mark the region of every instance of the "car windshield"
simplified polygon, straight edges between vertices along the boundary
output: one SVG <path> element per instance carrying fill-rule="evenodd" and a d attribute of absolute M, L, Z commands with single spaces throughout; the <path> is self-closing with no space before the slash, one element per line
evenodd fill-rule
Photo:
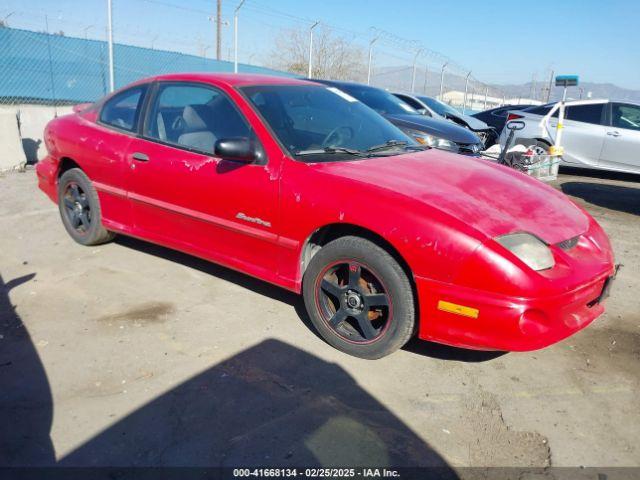
<path fill-rule="evenodd" d="M 428 97 L 420 96 L 419 99 L 429 106 L 433 110 L 438 114 L 442 116 L 446 116 L 446 114 L 460 115 L 460 112 L 448 105 L 435 99 Z"/>
<path fill-rule="evenodd" d="M 399 154 L 410 148 L 417 148 L 415 142 L 399 129 L 362 103 L 337 88 L 311 85 L 270 85 L 242 87 L 241 90 L 267 123 L 280 142 L 293 157 L 305 161 L 327 161 L 350 158 L 359 158 L 384 154 Z"/>
<path fill-rule="evenodd" d="M 338 88 L 343 91 L 354 97 L 369 107 L 381 114 L 413 114 L 420 115 L 417 111 L 405 102 L 394 95 L 381 89 L 366 86 L 352 85 L 340 85 Z"/>

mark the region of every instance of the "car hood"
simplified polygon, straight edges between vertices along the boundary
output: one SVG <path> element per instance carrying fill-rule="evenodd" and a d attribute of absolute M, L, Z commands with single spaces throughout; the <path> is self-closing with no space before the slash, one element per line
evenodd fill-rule
<path fill-rule="evenodd" d="M 471 131 L 463 127 L 444 119 L 438 119 L 422 115 L 410 114 L 388 114 L 384 116 L 397 126 L 401 128 L 410 128 L 449 140 L 459 144 L 469 144 L 480 143 L 480 139 Z"/>
<path fill-rule="evenodd" d="M 410 197 L 428 209 L 435 208 L 465 223 L 490 238 L 515 232 L 530 232 L 549 244 L 554 244 L 574 237 L 588 231 L 589 217 L 563 194 L 540 181 L 505 167 L 483 160 L 432 149 L 424 152 L 352 161 L 316 164 L 316 167 L 327 173 L 398 193 Z"/>
<path fill-rule="evenodd" d="M 484 122 L 474 117 L 468 115 L 460 114 L 456 114 L 448 113 L 447 115 L 450 117 L 454 117 L 460 121 L 465 123 L 471 129 L 475 131 L 487 130 L 491 128 Z"/>

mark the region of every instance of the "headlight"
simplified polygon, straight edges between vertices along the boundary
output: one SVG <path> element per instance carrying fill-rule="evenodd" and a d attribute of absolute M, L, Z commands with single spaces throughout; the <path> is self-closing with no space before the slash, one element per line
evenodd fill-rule
<path fill-rule="evenodd" d="M 459 150 L 458 145 L 454 142 L 425 133 L 417 130 L 411 129 L 404 129 L 404 132 L 415 139 L 419 144 L 426 145 L 433 148 L 441 149 L 456 152 Z"/>
<path fill-rule="evenodd" d="M 496 241 L 511 252 L 526 264 L 534 270 L 538 271 L 548 269 L 554 266 L 555 262 L 551 251 L 546 244 L 536 237 L 528 233 L 515 233 L 495 238 Z"/>

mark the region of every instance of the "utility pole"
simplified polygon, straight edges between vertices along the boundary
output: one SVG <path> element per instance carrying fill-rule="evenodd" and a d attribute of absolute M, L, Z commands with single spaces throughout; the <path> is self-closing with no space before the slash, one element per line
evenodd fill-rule
<path fill-rule="evenodd" d="M 425 74 L 424 83 L 423 92 L 426 96 L 427 91 L 427 87 L 428 71 L 428 65 L 425 65 Z"/>
<path fill-rule="evenodd" d="M 313 42 L 313 31 L 315 27 L 319 24 L 319 21 L 317 21 L 310 27 L 309 36 L 309 46 L 308 67 L 308 78 L 312 78 L 312 64 Z"/>
<path fill-rule="evenodd" d="M 532 100 L 535 99 L 536 91 L 536 74 L 535 71 L 532 75 L 532 78 L 530 92 L 530 97 Z"/>
<path fill-rule="evenodd" d="M 486 110 L 487 102 L 488 90 L 488 86 L 485 86 L 484 104 L 483 109 L 484 110 Z"/>
<path fill-rule="evenodd" d="M 441 71 L 441 76 L 440 91 L 439 100 L 442 101 L 444 81 L 444 76 L 445 68 L 447 67 L 448 63 L 449 62 L 447 62 L 443 64 Z"/>
<path fill-rule="evenodd" d="M 553 84 L 554 72 L 555 71 L 551 70 L 549 80 L 548 88 L 547 90 L 547 94 L 546 103 L 549 103 L 550 99 L 552 84 Z"/>
<path fill-rule="evenodd" d="M 417 51 L 414 58 L 413 65 L 412 77 L 411 86 L 411 92 L 413 93 L 415 90 L 415 88 L 416 66 L 417 60 L 420 54 L 422 53 L 423 49 L 421 48 L 417 50 Z"/>
<path fill-rule="evenodd" d="M 465 87 L 463 103 L 463 112 L 462 110 L 463 115 L 465 114 L 467 102 L 467 98 L 468 86 L 469 78 L 472 72 L 473 71 L 469 71 L 465 79 Z"/>
<path fill-rule="evenodd" d="M 378 40 L 379 37 L 375 37 L 370 41 L 369 46 L 369 55 L 368 64 L 367 81 L 367 85 L 370 85 L 371 72 L 372 68 L 372 59 L 373 47 L 374 43 Z"/>
<path fill-rule="evenodd" d="M 107 20 L 108 46 L 109 68 L 109 91 L 112 92 L 114 91 L 114 70 L 113 47 L 113 39 L 112 16 L 112 0 L 107 0 L 108 15 Z"/>
<path fill-rule="evenodd" d="M 217 0 L 216 28 L 216 59 L 221 61 L 221 30 L 222 26 L 221 9 L 222 0 Z"/>
<path fill-rule="evenodd" d="M 246 0 L 241 0 L 241 1 L 236 8 L 234 12 L 234 73 L 238 73 L 238 17 L 239 11 L 242 6 Z"/>

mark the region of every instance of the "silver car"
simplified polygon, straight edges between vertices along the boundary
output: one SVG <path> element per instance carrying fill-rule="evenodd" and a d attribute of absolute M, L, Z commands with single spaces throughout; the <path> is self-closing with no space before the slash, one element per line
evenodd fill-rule
<path fill-rule="evenodd" d="M 587 104 L 566 106 L 564 125 L 561 144 L 564 149 L 563 164 L 569 166 L 600 169 L 632 173 L 640 173 L 640 106 L 633 104 L 603 100 Z M 500 145 L 504 147 L 509 131 L 509 123 L 516 120 L 524 123 L 525 127 L 515 133 L 515 139 L 527 139 L 525 143 L 530 141 L 545 149 L 554 143 L 558 116 L 556 112 L 549 122 L 549 130 L 540 127 L 540 122 L 554 105 L 550 104 L 517 111 L 509 112 L 507 124 L 500 137 Z"/>

